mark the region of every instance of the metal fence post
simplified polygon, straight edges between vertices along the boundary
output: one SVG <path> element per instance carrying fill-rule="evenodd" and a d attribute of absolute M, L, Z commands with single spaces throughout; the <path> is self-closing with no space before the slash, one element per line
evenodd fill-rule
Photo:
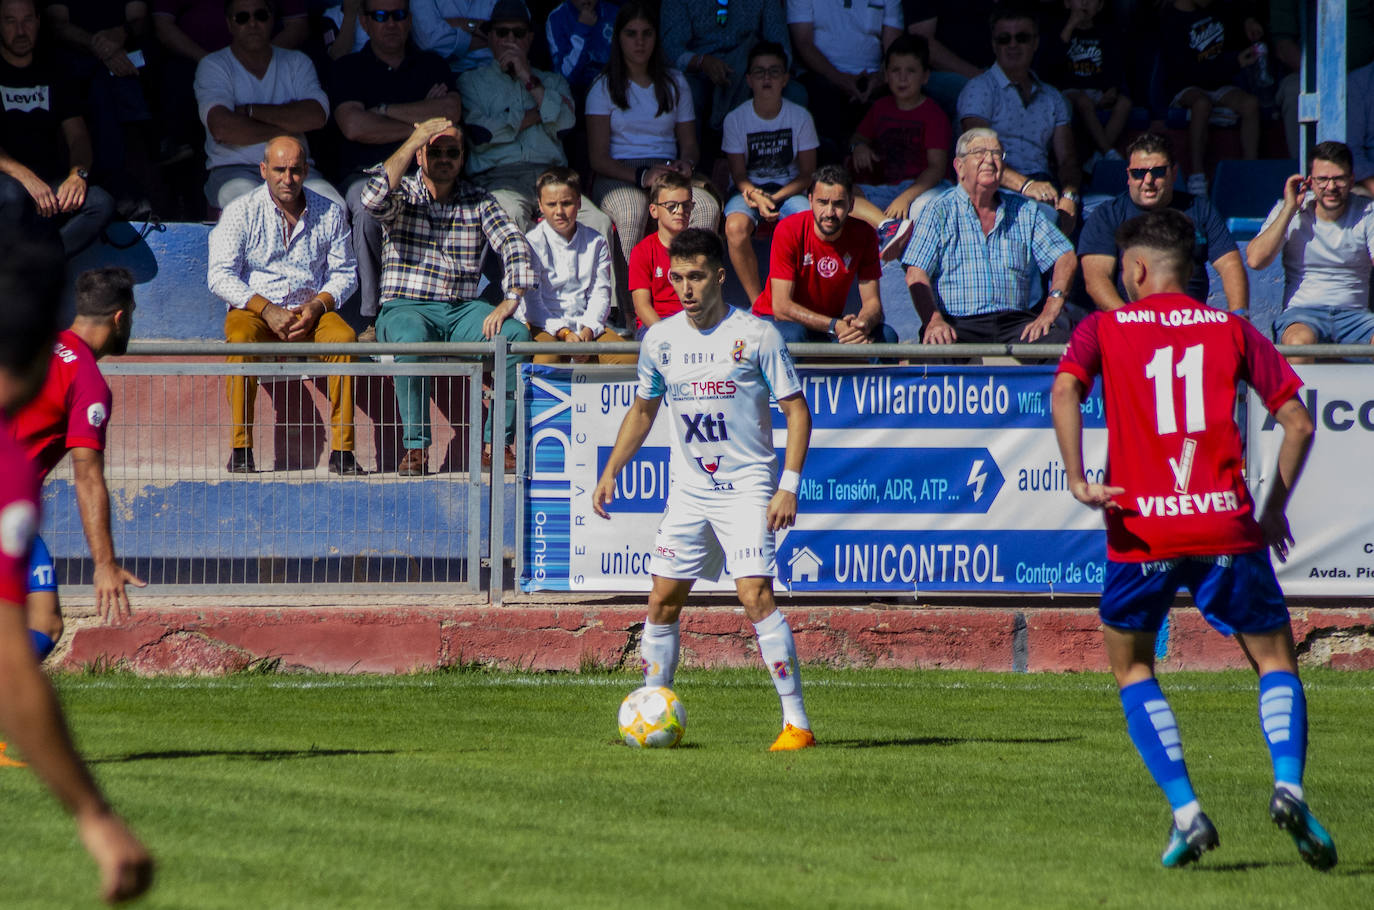
<path fill-rule="evenodd" d="M 493 605 L 502 605 L 504 594 L 504 504 L 505 482 L 504 455 L 507 400 L 506 362 L 510 355 L 505 337 L 498 333 L 493 340 L 493 355 L 492 378 L 493 397 L 491 409 L 491 447 L 489 549 L 489 602 Z"/>

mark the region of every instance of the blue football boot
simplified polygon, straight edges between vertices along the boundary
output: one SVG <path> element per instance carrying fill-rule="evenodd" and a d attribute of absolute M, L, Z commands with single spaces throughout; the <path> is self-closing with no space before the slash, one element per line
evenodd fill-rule
<path fill-rule="evenodd" d="M 1332 838 L 1315 817 L 1306 804 L 1285 789 L 1275 788 L 1268 810 L 1274 822 L 1291 836 L 1303 860 L 1315 869 L 1328 870 L 1337 864 L 1337 852 Z"/>
<path fill-rule="evenodd" d="M 1203 813 L 1199 812 L 1198 816 L 1186 831 L 1182 831 L 1175 825 L 1171 827 L 1169 840 L 1161 859 L 1164 866 L 1170 868 L 1181 868 L 1195 861 L 1204 853 L 1219 846 L 1219 835 L 1209 818 Z"/>

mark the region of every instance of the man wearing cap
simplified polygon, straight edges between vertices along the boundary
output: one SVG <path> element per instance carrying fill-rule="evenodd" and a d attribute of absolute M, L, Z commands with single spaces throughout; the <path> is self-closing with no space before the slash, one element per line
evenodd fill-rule
<path fill-rule="evenodd" d="M 370 169 L 370 180 L 362 195 L 362 203 L 383 228 L 381 310 L 376 326 L 379 342 L 483 342 L 502 334 L 508 342 L 529 341 L 529 332 L 520 320 L 509 318 L 520 304 L 522 295 L 538 283 L 532 251 L 520 230 L 490 192 L 462 178 L 464 152 L 462 130 L 444 117 L 419 122 L 411 136 L 382 164 Z M 430 437 L 426 378 L 397 376 L 395 385 L 406 451 L 397 468 L 401 477 L 425 474 Z M 503 265 L 502 300 L 496 307 L 476 297 L 483 259 L 489 246 L 497 252 Z M 516 384 L 516 360 L 506 359 L 507 400 L 504 465 L 513 471 L 514 391 Z M 489 466 L 494 442 L 490 426 L 484 464 Z M 405 175 L 413 162 L 419 163 L 420 174 Z M 398 361 L 421 359 L 397 356 Z"/>
<path fill-rule="evenodd" d="M 523 233 L 531 228 L 539 212 L 534 190 L 539 175 L 551 166 L 566 166 L 568 161 L 557 134 L 574 127 L 575 109 L 571 90 L 563 76 L 531 67 L 528 54 L 534 36 L 529 12 L 523 0 L 500 0 L 492 10 L 488 38 L 493 57 L 489 63 L 463 73 L 459 80 L 466 127 L 474 144 L 467 161 L 467 175 L 490 191 Z M 577 219 L 610 240 L 611 220 L 584 195 Z M 473 127 L 489 132 L 489 138 L 473 132 Z"/>

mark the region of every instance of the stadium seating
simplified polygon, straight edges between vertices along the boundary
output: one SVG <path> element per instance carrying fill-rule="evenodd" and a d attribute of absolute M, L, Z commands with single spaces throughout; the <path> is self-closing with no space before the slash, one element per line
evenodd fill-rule
<path fill-rule="evenodd" d="M 1299 170 L 1298 161 L 1291 159 L 1263 159 L 1259 160 L 1224 160 L 1218 163 L 1211 194 L 1213 203 L 1227 223 L 1228 228 L 1237 241 L 1252 239 L 1259 232 L 1265 218 L 1281 195 L 1285 179 Z"/>

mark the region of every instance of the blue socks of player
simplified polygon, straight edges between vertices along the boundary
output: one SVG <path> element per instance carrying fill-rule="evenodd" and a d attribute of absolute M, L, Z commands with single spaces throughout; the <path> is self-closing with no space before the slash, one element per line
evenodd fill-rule
<path fill-rule="evenodd" d="M 754 625 L 761 655 L 770 674 L 781 701 L 784 723 L 803 729 L 810 729 L 801 692 L 801 683 L 794 639 L 789 626 L 780 610 L 775 611 Z"/>
<path fill-rule="evenodd" d="M 654 624 L 646 618 L 640 646 L 645 686 L 662 686 L 671 688 L 679 658 L 680 636 L 678 621 L 668 624 Z"/>
<path fill-rule="evenodd" d="M 56 641 L 47 635 L 39 631 L 33 629 L 29 629 L 31 643 L 37 658 L 40 663 L 55 649 Z"/>
<path fill-rule="evenodd" d="M 1304 690 L 1299 677 L 1287 671 L 1272 671 L 1261 676 L 1259 682 L 1259 712 L 1262 729 L 1270 752 L 1276 786 L 1286 790 L 1299 800 L 1303 799 L 1302 785 L 1307 744 L 1307 714 Z"/>
<path fill-rule="evenodd" d="M 1175 822 L 1182 831 L 1190 827 L 1198 812 L 1198 805 L 1186 768 L 1176 719 L 1156 680 L 1152 678 L 1124 687 L 1119 691 L 1130 737 L 1150 773 L 1167 798 L 1175 814 Z"/>

